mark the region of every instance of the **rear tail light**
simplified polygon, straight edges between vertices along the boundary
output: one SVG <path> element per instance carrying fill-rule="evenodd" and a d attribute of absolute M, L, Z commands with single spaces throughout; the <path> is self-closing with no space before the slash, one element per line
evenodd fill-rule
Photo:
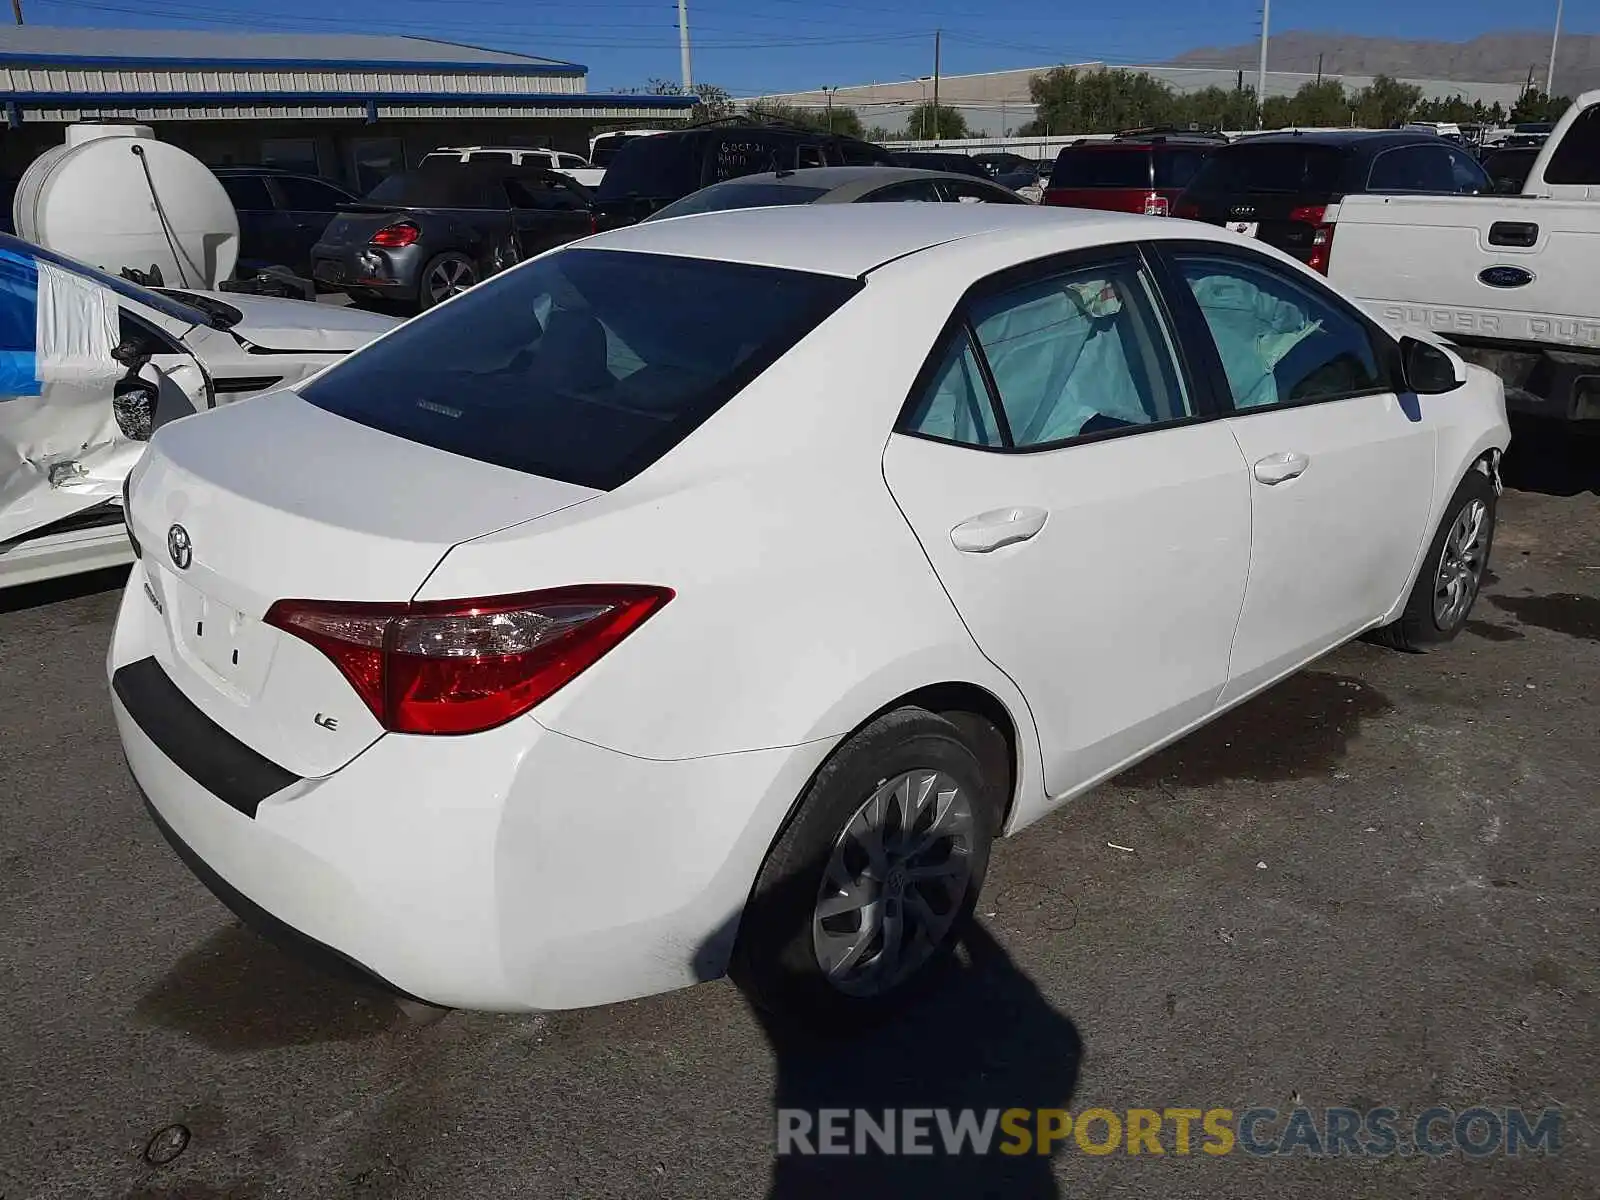
<path fill-rule="evenodd" d="M 1306 263 L 1310 268 L 1324 275 L 1328 272 L 1335 228 L 1334 224 L 1326 221 L 1326 206 L 1303 206 L 1291 210 L 1289 220 L 1313 226 L 1310 253 Z"/>
<path fill-rule="evenodd" d="M 371 237 L 370 244 L 385 248 L 402 248 L 415 244 L 420 234 L 420 227 L 410 222 L 398 222 L 379 229 Z"/>
<path fill-rule="evenodd" d="M 1168 216 L 1170 211 L 1170 203 L 1167 197 L 1157 192 L 1150 192 L 1145 197 L 1143 203 L 1143 214 L 1149 216 Z"/>
<path fill-rule="evenodd" d="M 598 220 L 596 214 L 592 210 L 589 214 L 589 219 L 590 233 L 595 234 L 599 232 Z"/>
<path fill-rule="evenodd" d="M 330 659 L 388 731 L 423 734 L 465 734 L 492 728 L 524 714 L 582 673 L 673 597 L 671 589 L 637 585 L 588 585 L 485 599 L 399 604 L 336 603 L 287 599 L 273 604 L 264 621 L 309 643 Z"/>

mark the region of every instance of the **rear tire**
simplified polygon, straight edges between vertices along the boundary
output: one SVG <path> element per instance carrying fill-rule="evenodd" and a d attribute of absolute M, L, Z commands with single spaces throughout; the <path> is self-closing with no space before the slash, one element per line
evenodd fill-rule
<path fill-rule="evenodd" d="M 729 973 L 757 1006 L 778 1020 L 834 1031 L 870 1025 L 904 1008 L 940 973 L 974 908 L 1000 818 L 994 799 L 1000 788 L 985 778 L 978 747 L 958 724 L 921 708 L 904 707 L 877 718 L 846 741 L 817 773 L 762 867 L 742 919 Z"/>
<path fill-rule="evenodd" d="M 1370 639 L 1384 646 L 1410 652 L 1420 652 L 1452 640 L 1466 624 L 1479 591 L 1492 549 L 1497 499 L 1493 483 L 1485 473 L 1475 467 L 1469 471 L 1450 500 L 1401 616 L 1396 621 L 1373 632 Z"/>
<path fill-rule="evenodd" d="M 418 311 L 425 311 L 476 284 L 479 280 L 478 268 L 470 258 L 458 252 L 445 252 L 428 261 L 419 278 Z"/>

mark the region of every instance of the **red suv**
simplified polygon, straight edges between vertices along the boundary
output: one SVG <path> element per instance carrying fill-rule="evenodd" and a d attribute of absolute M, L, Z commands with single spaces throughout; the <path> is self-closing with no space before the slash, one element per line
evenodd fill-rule
<path fill-rule="evenodd" d="M 1212 150 L 1228 141 L 1223 135 L 1191 131 L 1140 130 L 1121 134 L 1112 139 L 1096 141 L 1082 139 L 1059 152 L 1042 200 L 1047 205 L 1090 208 L 1167 216 L 1178 195 L 1184 190 Z"/>

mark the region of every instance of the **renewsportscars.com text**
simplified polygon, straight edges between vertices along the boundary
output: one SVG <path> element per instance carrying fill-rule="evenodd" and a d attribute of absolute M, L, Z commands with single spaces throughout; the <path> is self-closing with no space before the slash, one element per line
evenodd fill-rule
<path fill-rule="evenodd" d="M 1562 1110 L 1477 1106 L 1461 1111 L 1436 1106 L 1408 1116 L 1393 1108 L 1243 1108 L 1088 1109 L 1075 1113 L 1060 1109 L 778 1109 L 777 1150 L 778 1155 L 1047 1155 L 1068 1150 L 1090 1155 L 1224 1155 L 1332 1157 L 1487 1156 L 1560 1153 L 1563 1117 Z"/>

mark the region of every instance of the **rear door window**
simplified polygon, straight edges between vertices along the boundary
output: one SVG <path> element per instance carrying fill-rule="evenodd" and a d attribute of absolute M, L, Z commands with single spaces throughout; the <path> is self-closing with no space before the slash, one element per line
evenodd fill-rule
<path fill-rule="evenodd" d="M 1338 192 L 1346 153 L 1338 147 L 1317 144 L 1273 143 L 1251 145 L 1245 141 L 1210 153 L 1188 188 L 1192 198 L 1204 199 L 1253 194 L 1330 195 Z"/>
<path fill-rule="evenodd" d="M 783 142 L 757 134 L 739 133 L 724 135 L 717 140 L 712 153 L 710 182 L 718 182 L 747 175 L 796 167 L 794 144 L 790 142 Z"/>
<path fill-rule="evenodd" d="M 1373 192 L 1402 193 L 1448 193 L 1456 191 L 1454 171 L 1446 146 L 1427 145 L 1407 146 L 1385 151 L 1375 157 L 1369 172 L 1367 187 Z"/>
<path fill-rule="evenodd" d="M 607 489 L 619 486 L 669 451 L 860 288 L 859 280 L 677 256 L 571 249 L 538 259 L 486 282 L 346 359 L 302 388 L 302 397 L 319 407 L 385 432 L 473 459 L 579 485 Z"/>
<path fill-rule="evenodd" d="M 860 198 L 858 202 L 900 202 L 939 203 L 944 200 L 932 179 L 915 179 L 887 186 L 868 193 Z"/>
<path fill-rule="evenodd" d="M 332 212 L 351 198 L 340 190 L 322 181 L 293 176 L 275 177 L 274 182 L 285 208 L 295 211 Z"/>

